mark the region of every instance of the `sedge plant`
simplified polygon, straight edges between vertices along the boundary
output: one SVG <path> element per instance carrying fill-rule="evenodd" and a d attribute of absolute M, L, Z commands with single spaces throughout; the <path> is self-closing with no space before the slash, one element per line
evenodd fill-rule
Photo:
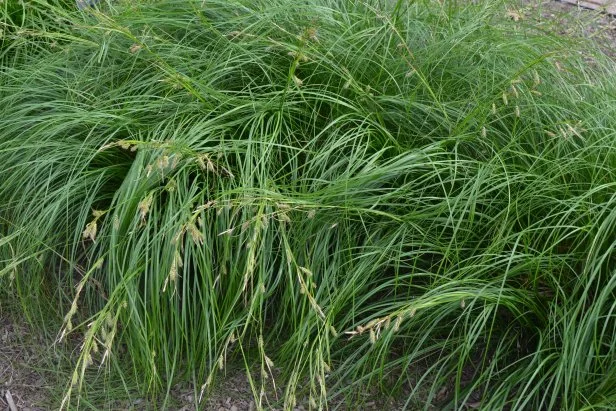
<path fill-rule="evenodd" d="M 288 410 L 305 400 L 313 410 L 359 403 L 367 387 L 388 395 L 406 393 L 405 408 L 480 406 L 484 409 L 604 409 L 616 404 L 616 87 L 613 63 L 585 44 L 537 31 L 523 22 L 506 21 L 500 3 L 458 4 L 454 2 L 327 0 L 207 0 L 107 1 L 84 9 L 38 0 L 33 2 L 46 13 L 32 15 L 26 35 L 15 26 L 4 37 L 0 85 L 0 277 L 33 322 L 51 310 L 63 319 L 57 343 L 76 337 L 80 351 L 59 407 L 81 406 L 92 374 L 116 372 L 127 364 L 141 391 L 166 404 L 167 395 L 176 381 L 191 380 L 201 407 L 231 361 L 244 362 L 258 409 L 279 405 Z M 283 392 L 278 398 L 265 388 L 274 382 Z"/>

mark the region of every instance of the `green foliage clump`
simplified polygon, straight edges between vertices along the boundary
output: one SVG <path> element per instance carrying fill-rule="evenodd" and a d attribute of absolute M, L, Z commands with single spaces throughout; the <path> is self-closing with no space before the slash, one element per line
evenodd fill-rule
<path fill-rule="evenodd" d="M 454 408 L 479 400 L 483 409 L 585 409 L 608 407 L 616 401 L 616 90 L 612 63 L 578 44 L 500 19 L 498 4 L 456 6 L 434 2 L 323 0 L 112 1 L 85 9 L 36 1 L 43 13 L 26 32 L 13 23 L 11 40 L 0 48 L 0 239 L 1 281 L 17 295 L 31 319 L 54 307 L 65 318 L 60 338 L 75 334 L 84 343 L 65 399 L 77 398 L 88 367 L 125 361 L 137 370 L 144 392 L 164 395 L 176 380 L 191 378 L 206 397 L 227 361 L 240 358 L 261 375 L 250 379 L 259 407 L 268 406 L 261 389 L 273 378 L 283 387 L 286 408 L 305 396 L 317 408 L 343 396 L 350 399 L 370 385 L 393 394 L 412 384 L 407 407 L 445 403 Z M 441 399 L 442 386 L 451 387 L 451 395 Z"/>

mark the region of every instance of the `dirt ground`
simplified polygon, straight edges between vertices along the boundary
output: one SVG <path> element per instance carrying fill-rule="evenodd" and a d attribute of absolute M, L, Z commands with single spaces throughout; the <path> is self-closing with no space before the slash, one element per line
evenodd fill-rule
<path fill-rule="evenodd" d="M 62 390 L 69 378 L 68 369 L 63 370 L 63 375 L 57 375 L 58 364 L 67 362 L 66 357 L 58 355 L 54 358 L 54 348 L 50 346 L 49 338 L 45 339 L 10 313 L 4 312 L 0 307 L 0 411 L 11 410 L 11 404 L 19 411 L 44 411 L 53 409 L 61 400 Z M 254 411 L 256 407 L 250 384 L 244 369 L 229 367 L 223 380 L 216 387 L 213 395 L 204 402 L 199 409 L 218 411 Z M 196 393 L 200 392 L 190 383 L 174 385 L 170 393 L 170 400 L 165 409 L 181 411 L 189 411 L 196 410 Z M 100 409 L 119 410 L 151 410 L 160 409 L 161 405 L 153 405 L 143 398 L 137 397 L 130 401 L 123 399 L 105 401 L 96 407 Z M 383 398 L 375 398 L 373 394 L 366 393 L 366 398 L 362 400 L 364 410 L 395 410 L 404 408 L 407 396 L 395 399 Z M 274 390 L 271 386 L 266 395 L 273 404 L 283 397 L 282 386 Z M 299 399 L 294 411 L 304 411 L 310 408 L 308 399 Z M 339 410 L 351 410 L 340 401 L 332 406 Z M 73 341 L 75 353 L 79 348 L 79 341 Z M 281 407 L 270 406 L 266 409 L 282 410 Z"/>
<path fill-rule="evenodd" d="M 38 334 L 17 321 L 0 307 L 0 410 L 9 409 L 12 404 L 20 411 L 49 410 L 58 399 L 66 380 L 60 381 L 59 376 L 50 371 L 50 358 L 54 352 Z M 607 55 L 616 58 L 616 18 L 568 4 L 552 1 L 518 0 L 503 11 L 504 15 L 521 22 L 531 23 L 537 27 L 564 35 L 581 38 L 593 37 Z M 204 409 L 216 411 L 247 411 L 256 409 L 249 383 L 244 370 L 236 370 L 229 373 L 225 379 L 208 401 Z M 172 403 L 168 409 L 187 411 L 195 409 L 195 389 L 187 385 L 174 387 L 171 393 Z M 394 410 L 403 408 L 406 398 L 390 399 L 365 400 L 364 410 Z M 135 399 L 132 403 L 120 402 L 105 405 L 107 409 L 129 409 L 138 410 L 153 409 L 143 399 Z M 309 409 L 308 402 L 300 402 L 295 409 L 299 411 Z M 345 409 L 341 404 L 333 404 L 332 408 Z"/>
<path fill-rule="evenodd" d="M 513 19 L 530 24 L 540 29 L 575 38 L 587 39 L 591 38 L 597 42 L 603 52 L 612 58 L 616 58 L 616 17 L 567 3 L 551 0 L 513 0 L 506 11 L 506 15 Z"/>
<path fill-rule="evenodd" d="M 28 331 L 26 326 L 18 324 L 9 316 L 0 312 L 0 410 L 9 409 L 9 396 L 18 410 L 28 411 L 39 410 L 46 410 L 45 405 L 48 401 L 49 381 L 51 377 L 36 369 L 36 364 L 43 363 L 41 356 L 46 354 L 46 350 L 43 346 L 44 342 Z"/>

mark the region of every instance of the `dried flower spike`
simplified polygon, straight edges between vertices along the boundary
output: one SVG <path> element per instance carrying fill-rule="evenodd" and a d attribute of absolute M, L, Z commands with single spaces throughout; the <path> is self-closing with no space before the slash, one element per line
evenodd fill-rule
<path fill-rule="evenodd" d="M 534 87 L 536 87 L 541 84 L 541 80 L 537 71 L 535 69 L 533 73 L 534 81 Z"/>
<path fill-rule="evenodd" d="M 511 86 L 511 90 L 514 97 L 517 98 L 519 97 L 519 92 L 518 94 L 517 88 L 513 83 Z"/>
<path fill-rule="evenodd" d="M 191 223 L 189 223 L 187 227 L 187 229 L 192 239 L 195 244 L 203 245 L 204 241 L 204 236 L 202 232 L 197 228 L 195 224 Z"/>
<path fill-rule="evenodd" d="M 373 344 L 375 344 L 377 339 L 375 331 L 372 329 L 371 328 L 369 334 L 370 342 Z"/>
<path fill-rule="evenodd" d="M 145 219 L 150 210 L 151 205 L 153 200 L 153 195 L 149 194 L 147 197 L 142 200 L 141 201 L 138 206 L 139 211 L 142 222 L 145 222 Z"/>
<path fill-rule="evenodd" d="M 84 239 L 90 238 L 89 239 L 94 242 L 96 237 L 97 231 L 97 224 L 96 219 L 91 222 L 87 224 L 84 230 L 82 235 Z"/>
<path fill-rule="evenodd" d="M 313 27 L 311 27 L 306 30 L 306 37 L 310 40 L 315 42 L 319 42 L 317 29 Z"/>

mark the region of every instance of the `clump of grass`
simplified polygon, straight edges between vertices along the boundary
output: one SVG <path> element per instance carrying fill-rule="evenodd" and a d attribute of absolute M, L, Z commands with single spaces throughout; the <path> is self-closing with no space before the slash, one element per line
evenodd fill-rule
<path fill-rule="evenodd" d="M 492 4 L 452 6 L 428 2 L 292 1 L 169 1 L 135 3 L 115 2 L 75 11 L 49 6 L 47 16 L 63 15 L 67 22 L 45 28 L 43 38 L 56 38 L 52 48 L 38 37 L 12 45 L 21 60 L 3 66 L 0 87 L 0 213 L 3 235 L 0 253 L 14 274 L 9 281 L 32 319 L 52 303 L 65 316 L 58 340 L 75 333 L 84 343 L 62 406 L 78 401 L 88 370 L 128 361 L 140 377 L 141 390 L 164 399 L 175 380 L 191 379 L 203 399 L 231 358 L 244 359 L 248 371 L 261 370 L 250 382 L 259 408 L 278 400 L 291 408 L 300 396 L 308 398 L 311 408 L 322 408 L 337 398 L 352 397 L 374 383 L 387 394 L 412 386 L 407 406 L 439 404 L 456 408 L 478 401 L 484 409 L 605 408 L 616 401 L 616 290 L 616 131 L 613 64 L 600 56 L 577 52 L 582 46 L 503 21 Z M 264 389 L 275 375 L 285 397 L 268 399 Z"/>

